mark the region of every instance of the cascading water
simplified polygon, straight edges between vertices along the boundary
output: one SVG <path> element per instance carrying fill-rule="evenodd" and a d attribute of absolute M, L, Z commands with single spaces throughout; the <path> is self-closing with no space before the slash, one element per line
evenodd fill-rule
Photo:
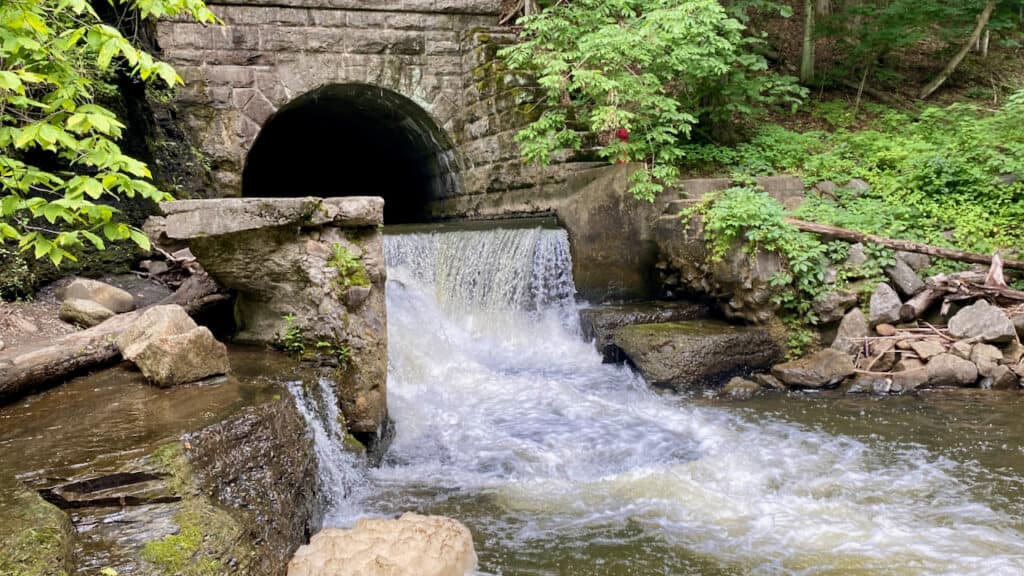
<path fill-rule="evenodd" d="M 1024 539 L 1019 518 L 980 498 L 962 465 L 918 447 L 872 442 L 656 394 L 625 367 L 602 364 L 596 351 L 578 336 L 567 236 L 563 230 L 536 228 L 387 235 L 389 352 L 389 408 L 398 431 L 382 467 L 367 472 L 366 485 L 334 509 L 327 522 L 345 526 L 361 515 L 414 510 L 457 517 L 474 530 L 483 570 L 495 574 L 570 574 L 575 575 L 785 573 L 814 574 L 1024 574 Z"/>

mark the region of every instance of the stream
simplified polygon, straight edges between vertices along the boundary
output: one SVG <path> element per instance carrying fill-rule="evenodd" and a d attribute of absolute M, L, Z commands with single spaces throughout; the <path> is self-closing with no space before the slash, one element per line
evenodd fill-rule
<path fill-rule="evenodd" d="M 956 390 L 928 392 L 907 398 L 845 398 L 836 394 L 777 394 L 739 403 L 653 392 L 628 367 L 604 364 L 595 349 L 580 337 L 566 232 L 545 227 L 442 231 L 400 227 L 387 235 L 389 334 L 389 407 L 398 431 L 382 467 L 355 474 L 339 450 L 321 450 L 321 472 L 337 493 L 326 524 L 347 527 L 362 515 L 389 515 L 411 510 L 455 517 L 473 530 L 483 575 L 807 574 L 1024 574 L 1024 427 L 1019 418 L 1024 402 L 1019 394 Z M 339 441 L 323 431 L 319 441 Z"/>

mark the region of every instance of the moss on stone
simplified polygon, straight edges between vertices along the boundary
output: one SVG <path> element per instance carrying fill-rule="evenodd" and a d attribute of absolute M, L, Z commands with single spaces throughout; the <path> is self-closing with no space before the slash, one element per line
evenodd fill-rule
<path fill-rule="evenodd" d="M 366 287 L 371 285 L 368 275 L 361 259 L 341 244 L 336 243 L 332 245 L 332 255 L 327 264 L 337 271 L 338 276 L 335 280 L 335 285 L 342 290 L 355 286 Z"/>
<path fill-rule="evenodd" d="M 157 466 L 168 475 L 170 488 L 175 495 L 181 497 L 181 508 L 173 519 L 180 529 L 177 533 L 145 544 L 141 557 L 146 563 L 145 574 L 156 575 L 208 576 L 228 573 L 245 572 L 253 552 L 244 544 L 243 529 L 235 519 L 224 510 L 211 503 L 199 490 L 192 476 L 190 467 L 178 443 L 174 443 L 160 448 L 151 455 Z"/>
<path fill-rule="evenodd" d="M 0 535 L 0 574 L 16 576 L 64 576 L 69 574 L 74 530 L 67 515 L 56 507 L 42 499 L 37 493 L 25 487 L 12 478 L 0 479 Z"/>

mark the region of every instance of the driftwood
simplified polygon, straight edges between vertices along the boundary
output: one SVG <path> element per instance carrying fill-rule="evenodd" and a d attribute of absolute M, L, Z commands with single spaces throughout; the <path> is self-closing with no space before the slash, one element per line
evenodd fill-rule
<path fill-rule="evenodd" d="M 983 298 L 1004 306 L 1018 308 L 1024 305 L 1024 291 L 1015 290 L 1007 286 L 1003 277 L 1002 269 L 1004 262 L 996 255 L 987 273 L 970 271 L 953 274 L 941 274 L 925 279 L 926 288 L 902 305 L 900 311 L 901 321 L 908 322 L 919 318 L 936 302 L 943 300 L 944 311 L 953 302 Z"/>
<path fill-rule="evenodd" d="M 20 351 L 15 349 L 0 354 L 0 399 L 17 397 L 54 382 L 66 379 L 84 371 L 104 367 L 120 360 L 120 353 L 115 343 L 116 337 L 136 319 L 144 309 L 134 311 L 117 315 L 96 326 L 58 338 L 48 345 Z M 190 315 L 195 315 L 211 305 L 229 298 L 207 275 L 203 274 L 188 278 L 177 291 L 158 303 L 182 305 Z"/>
<path fill-rule="evenodd" d="M 936 288 L 928 287 L 926 281 L 926 288 L 903 304 L 900 310 L 900 319 L 904 322 L 908 322 L 921 317 L 929 308 L 943 297 L 944 292 Z"/>
<path fill-rule="evenodd" d="M 968 252 L 915 242 L 893 239 L 865 233 L 853 230 L 804 221 L 786 217 L 786 222 L 800 230 L 826 237 L 852 242 L 865 242 L 877 244 L 902 251 L 918 253 L 962 262 L 991 265 L 993 258 L 987 255 Z M 1024 261 L 1008 259 L 1002 259 L 1002 267 L 1024 270 Z"/>

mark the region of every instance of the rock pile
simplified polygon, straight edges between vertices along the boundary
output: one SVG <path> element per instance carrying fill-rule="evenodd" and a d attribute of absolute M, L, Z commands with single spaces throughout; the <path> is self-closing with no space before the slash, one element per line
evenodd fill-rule
<path fill-rule="evenodd" d="M 981 299 L 961 309 L 950 318 L 946 327 L 937 327 L 927 323 L 894 326 L 888 312 L 899 305 L 899 298 L 891 287 L 881 283 L 872 297 L 868 318 L 857 308 L 844 315 L 832 347 L 800 359 L 775 366 L 771 373 L 790 388 L 833 388 L 846 380 L 849 385 L 848 392 L 882 394 L 910 392 L 922 387 L 969 386 L 997 389 L 1017 389 L 1024 381 L 1024 348 L 1020 341 L 1019 322 L 1015 324 L 1006 311 Z"/>

